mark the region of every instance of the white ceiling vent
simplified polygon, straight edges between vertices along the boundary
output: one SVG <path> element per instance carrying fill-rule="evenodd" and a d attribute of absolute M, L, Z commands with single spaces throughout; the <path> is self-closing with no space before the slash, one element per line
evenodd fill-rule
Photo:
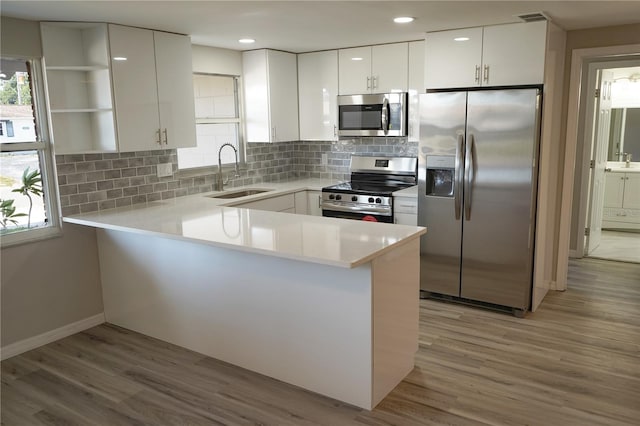
<path fill-rule="evenodd" d="M 548 21 L 552 21 L 551 20 L 548 15 L 547 15 L 543 12 L 530 12 L 532 13 L 528 13 L 517 15 L 516 16 L 523 21 L 526 22 Z"/>

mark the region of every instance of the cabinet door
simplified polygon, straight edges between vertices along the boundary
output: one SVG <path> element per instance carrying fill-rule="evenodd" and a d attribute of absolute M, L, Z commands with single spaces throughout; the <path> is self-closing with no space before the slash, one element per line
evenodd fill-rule
<path fill-rule="evenodd" d="M 155 59 L 154 50 L 153 31 L 116 25 L 109 25 L 109 34 L 114 98 L 119 148 L 122 152 L 161 148 Z"/>
<path fill-rule="evenodd" d="M 482 27 L 427 33 L 425 40 L 425 81 L 427 89 L 448 88 L 458 88 L 479 86 L 482 56 Z"/>
<path fill-rule="evenodd" d="M 404 225 L 408 225 L 417 226 L 417 214 L 403 213 L 394 213 L 394 223 Z"/>
<path fill-rule="evenodd" d="M 415 142 L 419 141 L 419 94 L 425 93 L 424 58 L 425 45 L 424 41 L 409 42 L 408 94 L 409 98 L 408 113 L 408 140 Z"/>
<path fill-rule="evenodd" d="M 244 94 L 245 124 L 247 142 L 271 142 L 271 125 L 269 115 L 267 80 L 267 54 L 266 50 L 256 50 L 252 51 L 243 52 L 242 58 Z"/>
<path fill-rule="evenodd" d="M 300 130 L 300 140 L 337 140 L 336 126 L 337 118 L 338 70 L 338 54 L 337 50 L 308 53 L 298 55 L 299 116 Z"/>
<path fill-rule="evenodd" d="M 640 209 L 640 173 L 625 173 L 623 205 L 624 209 Z"/>
<path fill-rule="evenodd" d="M 339 49 L 339 94 L 344 95 L 361 94 L 370 93 L 372 84 L 371 79 L 371 46 L 357 48 L 343 49 Z"/>
<path fill-rule="evenodd" d="M 308 204 L 307 209 L 307 214 L 315 216 L 322 216 L 321 199 L 321 191 L 307 191 L 307 200 Z"/>
<path fill-rule="evenodd" d="M 299 140 L 298 123 L 298 95 L 297 72 L 297 62 L 296 55 L 291 53 L 269 50 L 267 51 L 268 73 L 268 85 L 269 111 L 271 122 L 271 142 L 290 141 Z"/>
<path fill-rule="evenodd" d="M 372 62 L 371 69 L 372 93 L 406 92 L 408 89 L 408 66 L 409 62 L 408 53 L 408 43 L 395 43 L 389 44 L 372 46 Z"/>
<path fill-rule="evenodd" d="M 625 173 L 620 173 L 610 172 L 605 174 L 604 206 L 606 208 L 622 208 L 623 203 L 625 180 Z"/>
<path fill-rule="evenodd" d="M 195 110 L 193 86 L 192 55 L 190 38 L 186 36 L 154 31 L 155 55 L 160 122 L 162 134 L 162 143 L 164 148 L 183 148 L 196 146 L 195 119 Z"/>
<path fill-rule="evenodd" d="M 542 84 L 544 80 L 544 70 L 546 39 L 546 22 L 541 22 L 509 24 L 484 27 L 483 44 L 483 56 L 482 85 L 488 86 L 533 84 Z"/>

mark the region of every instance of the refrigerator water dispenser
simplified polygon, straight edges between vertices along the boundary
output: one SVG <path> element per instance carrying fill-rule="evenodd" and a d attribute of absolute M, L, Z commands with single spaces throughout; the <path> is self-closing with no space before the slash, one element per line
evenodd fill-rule
<path fill-rule="evenodd" d="M 426 196 L 451 197 L 455 196 L 454 195 L 455 156 L 428 156 L 426 163 Z"/>

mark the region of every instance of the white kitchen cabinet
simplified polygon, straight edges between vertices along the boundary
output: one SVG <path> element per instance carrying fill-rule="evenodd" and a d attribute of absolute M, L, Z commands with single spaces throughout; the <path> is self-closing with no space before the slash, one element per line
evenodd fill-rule
<path fill-rule="evenodd" d="M 247 142 L 270 142 L 291 141 L 299 139 L 298 121 L 298 103 L 297 62 L 295 54 L 265 49 L 243 52 L 243 72 L 246 136 Z"/>
<path fill-rule="evenodd" d="M 306 191 L 307 195 L 307 214 L 315 216 L 322 216 L 321 199 L 321 191 Z"/>
<path fill-rule="evenodd" d="M 195 118 L 190 37 L 143 29 L 110 24 L 109 27 L 115 107 L 120 151 L 133 151 L 153 149 L 196 147 Z"/>
<path fill-rule="evenodd" d="M 374 93 L 407 92 L 408 88 L 408 42 L 343 49 L 339 49 L 339 94 L 344 95 Z"/>
<path fill-rule="evenodd" d="M 608 172 L 605 176 L 604 210 L 602 227 L 610 229 L 621 228 L 640 229 L 640 173 L 634 172 Z"/>
<path fill-rule="evenodd" d="M 394 223 L 399 224 L 417 226 L 417 197 L 401 197 L 394 196 L 393 203 L 394 201 Z"/>
<path fill-rule="evenodd" d="M 425 41 L 415 41 L 408 44 L 409 51 L 408 84 L 408 140 L 412 142 L 419 142 L 419 95 L 425 92 L 424 58 L 425 46 Z"/>
<path fill-rule="evenodd" d="M 300 140 L 320 140 L 325 141 L 337 139 L 337 105 L 338 83 L 338 50 L 324 51 L 299 54 L 297 58 L 298 62 L 299 115 L 300 135 Z"/>
<path fill-rule="evenodd" d="M 544 72 L 547 24 L 544 20 L 539 22 L 510 24 L 427 33 L 425 40 L 425 81 L 427 89 L 536 84 L 543 84 Z"/>
<path fill-rule="evenodd" d="M 116 152 L 117 148 L 111 86 L 109 51 L 107 25 L 98 23 L 42 22 L 41 27 L 42 45 L 44 57 L 46 84 L 54 146 L 56 154 L 88 153 L 95 152 Z"/>

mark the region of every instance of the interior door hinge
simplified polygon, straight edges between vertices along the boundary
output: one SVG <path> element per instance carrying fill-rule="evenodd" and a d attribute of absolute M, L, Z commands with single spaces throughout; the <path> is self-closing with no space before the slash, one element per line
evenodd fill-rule
<path fill-rule="evenodd" d="M 595 160 L 590 160 L 589 167 L 593 169 L 594 167 L 595 169 Z"/>
<path fill-rule="evenodd" d="M 599 98 L 600 96 L 600 89 L 596 89 L 595 92 L 595 98 Z"/>
<path fill-rule="evenodd" d="M 584 231 L 585 236 L 590 236 L 590 228 L 585 228 L 585 233 Z"/>

